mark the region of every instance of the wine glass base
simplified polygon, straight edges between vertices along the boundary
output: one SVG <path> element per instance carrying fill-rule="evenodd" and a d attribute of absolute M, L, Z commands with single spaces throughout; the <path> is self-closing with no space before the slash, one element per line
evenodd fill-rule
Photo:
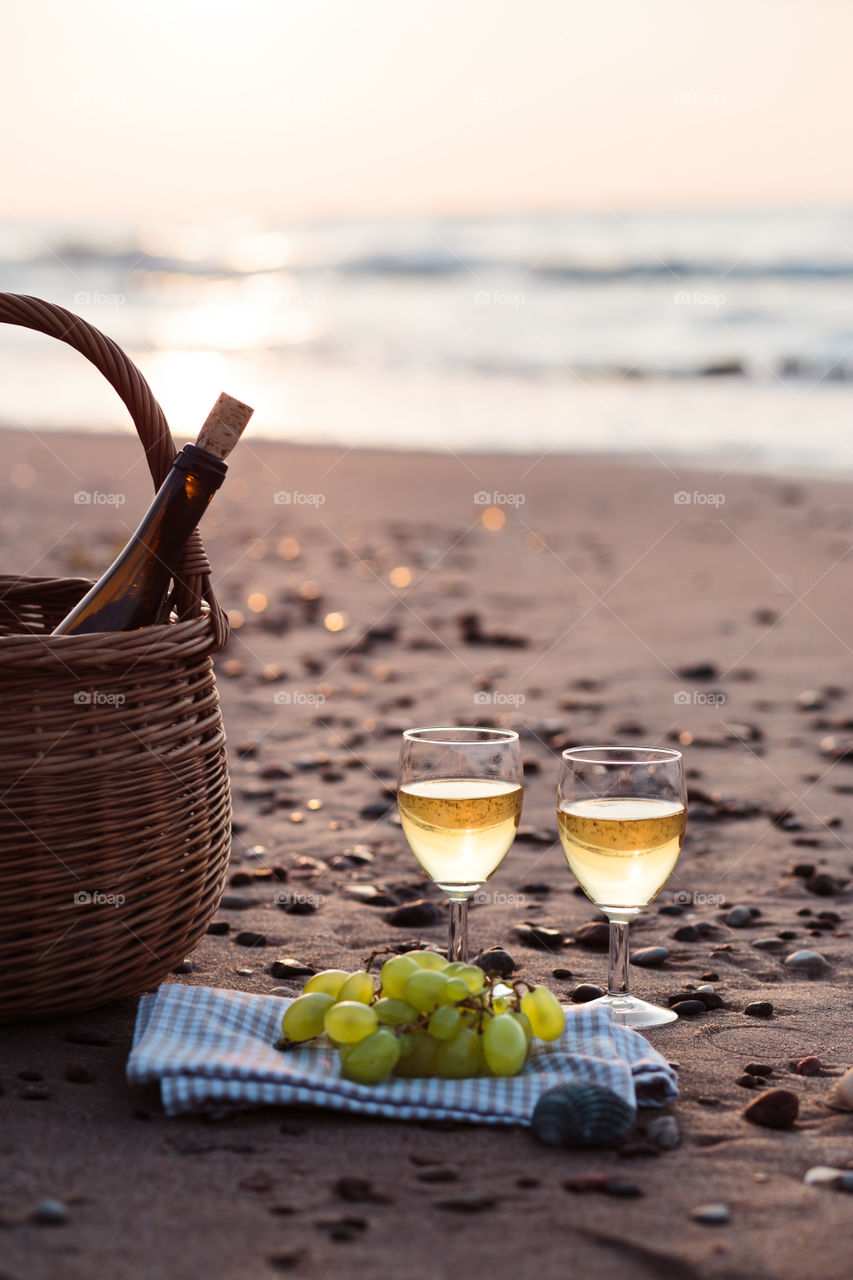
<path fill-rule="evenodd" d="M 633 996 L 627 995 L 614 996 L 607 995 L 586 1003 L 583 1007 L 589 1008 L 600 1007 L 611 1009 L 614 1021 L 621 1025 L 628 1026 L 638 1030 L 668 1023 L 678 1019 L 677 1013 L 671 1009 L 655 1005 Z"/>

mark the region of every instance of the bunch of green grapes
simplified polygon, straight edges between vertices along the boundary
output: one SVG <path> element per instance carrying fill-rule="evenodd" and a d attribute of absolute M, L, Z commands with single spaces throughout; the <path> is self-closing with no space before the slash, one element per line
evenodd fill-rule
<path fill-rule="evenodd" d="M 389 1076 L 467 1078 L 479 1075 L 514 1076 L 522 1069 L 534 1038 L 550 1041 L 559 1037 L 565 1026 L 565 1012 L 549 989 L 517 981 L 509 988 L 476 965 L 450 961 L 429 950 L 417 950 L 390 957 L 383 964 L 378 984 L 369 971 L 327 970 L 309 977 L 302 994 L 290 1004 L 282 1019 L 283 1037 L 275 1047 L 284 1049 L 325 1035 L 338 1047 L 343 1077 L 361 1084 L 375 1084 Z"/>

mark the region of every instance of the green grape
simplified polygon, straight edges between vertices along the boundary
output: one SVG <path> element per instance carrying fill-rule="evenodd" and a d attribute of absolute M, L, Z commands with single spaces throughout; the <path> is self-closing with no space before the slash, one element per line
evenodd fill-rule
<path fill-rule="evenodd" d="M 511 1009 L 515 998 L 511 995 L 493 996 L 492 1007 L 495 1013 L 502 1013 Z"/>
<path fill-rule="evenodd" d="M 449 1040 L 441 1043 L 438 1048 L 437 1059 L 438 1074 L 445 1078 L 468 1078 L 476 1075 L 482 1064 L 482 1054 L 481 1039 L 472 1028 L 463 1027 Z"/>
<path fill-rule="evenodd" d="M 460 1011 L 452 1005 L 442 1004 L 432 1013 L 428 1026 L 429 1033 L 436 1039 L 442 1041 L 449 1040 L 460 1027 Z"/>
<path fill-rule="evenodd" d="M 446 1005 L 455 1005 L 469 997 L 469 990 L 464 980 L 459 977 L 450 977 L 446 982 L 441 994 L 441 1004 Z M 442 976 L 446 976 L 446 970 Z"/>
<path fill-rule="evenodd" d="M 395 999 L 402 999 L 406 982 L 419 968 L 418 964 L 407 954 L 391 957 L 383 964 L 380 975 L 382 994 Z"/>
<path fill-rule="evenodd" d="M 346 971 L 335 969 L 329 969 L 315 974 L 308 979 L 304 986 L 302 994 L 317 992 L 322 992 L 337 998 L 341 988 L 351 975 Z"/>
<path fill-rule="evenodd" d="M 347 1001 L 332 1004 L 327 1010 L 324 1019 L 324 1027 L 331 1039 L 340 1044 L 355 1044 L 377 1030 L 378 1019 L 374 1008 L 357 1001 Z"/>
<path fill-rule="evenodd" d="M 389 997 L 383 997 L 377 1001 L 373 1007 L 381 1024 L 392 1025 L 410 1023 L 417 1021 L 419 1015 L 416 1009 L 403 1000 Z"/>
<path fill-rule="evenodd" d="M 439 1045 L 427 1032 L 417 1032 L 408 1037 L 410 1044 L 405 1055 L 400 1057 L 394 1069 L 394 1074 L 399 1077 L 406 1078 L 430 1077 L 436 1075 L 436 1062 Z"/>
<path fill-rule="evenodd" d="M 287 1039 L 294 1042 L 302 1042 L 322 1034 L 324 1027 L 324 1018 L 328 1009 L 334 1005 L 334 997 L 326 993 L 315 991 L 298 997 L 287 1007 L 282 1019 L 282 1032 Z"/>
<path fill-rule="evenodd" d="M 336 997 L 337 1001 L 355 1001 L 365 1004 L 369 1004 L 375 995 L 374 979 L 370 974 L 364 971 L 354 973 L 343 983 Z"/>
<path fill-rule="evenodd" d="M 414 1046 L 413 1036 L 408 1033 L 402 1033 L 398 1031 L 395 1032 L 400 1048 L 400 1058 L 406 1057 L 411 1053 Z"/>
<path fill-rule="evenodd" d="M 344 1078 L 366 1085 L 379 1083 L 395 1066 L 400 1056 L 400 1044 L 394 1033 L 387 1028 L 381 1028 L 350 1047 L 341 1060 L 341 1073 Z"/>
<path fill-rule="evenodd" d="M 511 1015 L 521 1026 L 525 1034 L 528 1052 L 531 1046 L 533 1038 L 532 1028 L 528 1017 L 524 1013 L 519 1010 L 512 1010 Z"/>
<path fill-rule="evenodd" d="M 482 991 L 486 983 L 486 973 L 477 966 L 457 961 L 448 965 L 444 971 L 447 977 L 457 977 L 465 981 L 471 995 L 477 995 Z"/>
<path fill-rule="evenodd" d="M 405 989 L 405 1000 L 421 1013 L 431 1012 L 441 1003 L 441 995 L 447 984 L 447 980 L 442 973 L 429 970 L 419 970 L 408 979 Z"/>
<path fill-rule="evenodd" d="M 565 1027 L 565 1014 L 557 998 L 545 986 L 536 986 L 533 990 L 525 993 L 521 1002 L 521 1010 L 529 1020 L 534 1036 L 547 1041 L 555 1040 L 561 1035 Z"/>
<path fill-rule="evenodd" d="M 527 1042 L 524 1029 L 511 1014 L 503 1013 L 496 1016 L 488 1022 L 483 1035 L 483 1051 L 489 1069 L 497 1076 L 512 1076 L 518 1074 L 527 1057 Z"/>
<path fill-rule="evenodd" d="M 437 971 L 443 971 L 447 966 L 447 962 L 443 957 L 432 951 L 426 950 L 420 950 L 405 953 L 406 957 L 412 959 L 416 965 L 423 969 Z"/>

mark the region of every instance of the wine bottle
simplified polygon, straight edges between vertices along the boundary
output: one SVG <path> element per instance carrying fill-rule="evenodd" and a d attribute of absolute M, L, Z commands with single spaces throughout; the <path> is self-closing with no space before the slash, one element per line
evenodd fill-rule
<path fill-rule="evenodd" d="M 54 630 L 53 635 L 135 630 L 162 620 L 169 584 L 175 575 L 183 549 L 227 472 L 226 461 L 254 410 L 223 393 L 217 400 L 195 443 L 182 448 L 137 530 L 112 565 Z"/>

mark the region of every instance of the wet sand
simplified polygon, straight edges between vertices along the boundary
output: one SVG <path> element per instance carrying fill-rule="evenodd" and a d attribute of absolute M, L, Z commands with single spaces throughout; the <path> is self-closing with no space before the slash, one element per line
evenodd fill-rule
<path fill-rule="evenodd" d="M 851 1201 L 844 1192 L 803 1185 L 809 1167 L 853 1167 L 853 1116 L 824 1105 L 832 1080 L 852 1063 L 853 769 L 843 750 L 852 738 L 849 486 L 838 482 L 685 472 L 649 462 L 340 452 L 244 441 L 202 527 L 219 592 L 238 625 L 216 664 L 234 781 L 235 832 L 226 934 L 208 934 L 176 981 L 262 992 L 300 988 L 269 973 L 274 960 L 290 956 L 310 966 L 356 968 L 372 949 L 416 937 L 441 946 L 447 928 L 440 897 L 417 872 L 392 805 L 399 731 L 412 724 L 477 723 L 515 726 L 523 734 L 526 791 L 520 838 L 470 914 L 473 948 L 504 945 L 521 969 L 568 1000 L 578 982 L 604 982 L 607 955 L 574 939 L 598 913 L 576 890 L 555 836 L 554 800 L 560 748 L 587 741 L 683 745 L 692 794 L 686 846 L 668 887 L 632 927 L 635 948 L 663 944 L 670 952 L 661 968 L 631 968 L 634 991 L 657 1001 L 709 981 L 723 1006 L 650 1032 L 649 1040 L 679 1067 L 678 1148 L 659 1152 L 639 1128 L 620 1151 L 552 1152 L 525 1132 L 357 1120 L 308 1110 L 257 1112 L 220 1121 L 163 1118 L 155 1091 L 130 1092 L 123 1081 L 136 1001 L 62 1019 L 4 1027 L 0 1036 L 2 1187 L 0 1194 L 0 1277 L 10 1280 L 39 1276 L 248 1280 L 281 1274 L 446 1280 L 485 1265 L 495 1279 L 587 1273 L 628 1277 L 841 1277 L 850 1274 Z M 150 490 L 132 438 L 6 434 L 0 492 L 2 572 L 96 577 L 146 506 Z M 747 1063 L 772 1068 L 762 1083 L 794 1092 L 801 1108 L 794 1127 L 776 1130 L 748 1123 L 742 1111 L 761 1089 L 741 1082 Z M 566 1190 L 563 1184 L 587 1172 L 636 1183 L 635 1196 Z M 416 898 L 437 906 L 438 918 L 419 929 L 391 924 L 394 906 Z M 68 1221 L 52 1227 L 32 1221 L 36 1204 L 50 1197 L 67 1205 Z M 807 948 L 826 959 L 818 977 L 798 975 L 784 957 Z M 548 951 L 529 947 L 525 924 L 554 926 L 564 942 Z M 107 1046 L 69 1044 L 64 1034 L 82 1023 L 108 1032 Z M 729 1222 L 705 1226 L 690 1215 L 709 1201 L 729 1206 Z M 821 1059 L 817 1075 L 801 1075 L 791 1067 L 810 1054 Z M 373 905 L 348 890 L 376 885 L 384 905 Z M 241 930 L 264 934 L 265 947 L 237 946 Z M 769 1020 L 744 1013 L 757 1000 L 773 1003 Z M 747 925 L 725 922 L 733 906 L 752 909 Z M 71 1062 L 95 1078 L 85 1083 L 65 1078 Z M 273 885 L 257 872 L 275 866 L 287 874 Z"/>

